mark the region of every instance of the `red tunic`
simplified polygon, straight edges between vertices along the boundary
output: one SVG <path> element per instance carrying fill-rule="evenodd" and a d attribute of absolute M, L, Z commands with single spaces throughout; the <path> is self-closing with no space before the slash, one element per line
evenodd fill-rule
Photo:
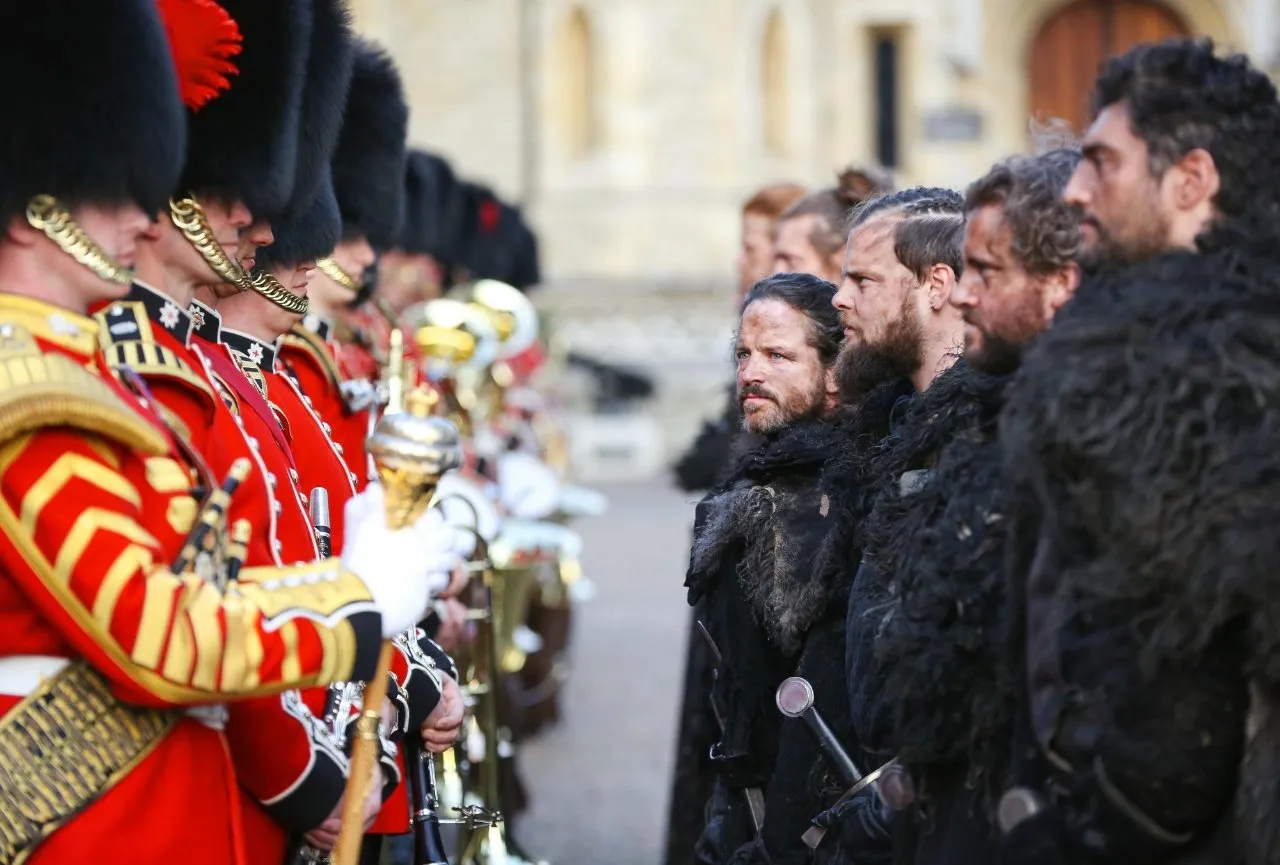
<path fill-rule="evenodd" d="M 231 519 L 245 519 L 257 530 L 251 538 L 245 562 L 249 566 L 277 566 L 286 562 L 315 561 L 315 549 L 307 516 L 292 484 L 282 488 L 279 479 L 287 479 L 288 464 L 276 449 L 251 446 L 241 418 L 240 402 L 223 381 L 213 379 L 203 358 L 188 346 L 193 322 L 188 310 L 180 310 L 169 298 L 146 284 L 136 283 L 125 301 L 106 304 L 96 317 L 103 328 L 104 354 L 114 368 L 124 364 L 143 377 L 151 396 L 178 433 L 192 443 L 217 479 L 226 476 L 235 458 L 249 458 L 254 469 L 232 502 Z M 243 792 L 241 805 L 246 849 L 251 863 L 279 865 L 285 855 L 289 828 L 309 830 L 327 817 L 343 790 L 345 758 L 333 749 L 330 740 L 294 690 L 282 694 L 242 701 L 231 708 L 226 729 L 232 758 Z M 203 307 L 199 321 L 205 335 L 217 334 L 217 314 Z"/>
<path fill-rule="evenodd" d="M 368 675 L 376 658 L 380 628 L 363 584 L 331 565 L 294 570 L 320 578 L 297 585 L 263 582 L 225 594 L 192 574 L 176 575 L 167 570 L 199 510 L 191 495 L 192 476 L 173 440 L 109 374 L 97 351 L 96 322 L 29 299 L 0 295 L 0 322 L 7 326 L 2 351 L 8 369 L 41 370 L 41 378 L 58 398 L 29 397 L 20 385 L 0 389 L 0 413 L 30 418 L 7 436 L 0 455 L 0 657 L 84 658 L 129 703 L 161 707 L 215 703 L 338 676 Z M 36 848 L 32 862 L 103 861 L 242 862 L 233 773 L 221 733 L 186 717 L 114 785 Z M 8 712 L 26 692 L 15 680 L 1 678 L 0 711 Z"/>
<path fill-rule="evenodd" d="M 350 472 L 355 475 L 355 489 L 360 492 L 367 483 L 368 467 L 365 452 L 365 442 L 369 434 L 370 406 L 353 407 L 342 389 L 344 377 L 336 359 L 334 345 L 328 342 L 330 329 L 327 322 L 313 321 L 314 330 L 299 325 L 282 338 L 279 355 L 281 363 L 297 383 L 301 392 L 311 400 L 311 406 L 319 416 L 331 425 L 331 438 L 343 449 L 342 454 Z M 368 382 L 371 399 L 373 382 Z"/>

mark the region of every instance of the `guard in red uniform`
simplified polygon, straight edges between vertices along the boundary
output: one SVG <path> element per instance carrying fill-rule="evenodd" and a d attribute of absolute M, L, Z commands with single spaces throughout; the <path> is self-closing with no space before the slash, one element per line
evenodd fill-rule
<path fill-rule="evenodd" d="M 404 176 L 408 112 L 398 71 L 384 54 L 368 49 L 358 51 L 343 123 L 333 163 L 333 184 L 342 222 L 342 235 L 332 253 L 321 257 L 308 285 L 309 312 L 283 339 L 279 356 L 317 412 L 332 427 L 332 435 L 356 480 L 356 489 L 362 489 L 370 471 L 362 449 L 370 428 L 370 411 L 377 401 L 378 360 L 349 332 L 344 342 L 337 337 L 346 331 L 347 309 L 366 287 L 363 280 L 375 262 L 375 249 L 385 249 L 394 243 L 404 206 Z"/>
<path fill-rule="evenodd" d="M 327 177 L 307 207 L 296 206 L 297 217 L 283 216 L 273 220 L 274 243 L 257 251 L 254 284 L 258 291 L 225 298 L 220 302 L 223 344 L 243 369 L 246 377 L 280 416 L 280 422 L 296 458 L 303 488 L 325 487 L 336 518 L 343 503 L 354 494 L 353 474 L 344 457 L 344 446 L 333 439 L 330 421 L 319 414 L 312 400 L 301 392 L 297 382 L 278 360 L 279 338 L 298 322 L 292 302 L 280 302 L 282 294 L 305 299 L 316 260 L 332 251 L 338 243 L 342 226 L 337 201 Z M 407 684 L 412 681 L 413 655 L 405 652 L 392 672 L 398 684 L 392 690 L 404 708 L 396 727 L 401 733 L 423 724 L 440 699 L 439 685 L 429 691 L 429 700 Z M 403 832 L 408 830 L 408 806 L 401 787 L 373 828 L 373 832 Z M 371 66 L 387 77 L 397 73 L 381 53 L 363 47 L 357 54 L 356 67 L 368 79 Z M 335 550 L 340 551 L 344 533 L 340 520 L 334 519 Z M 320 711 L 320 700 L 308 694 L 307 701 L 314 711 Z M 448 572 L 452 559 L 439 562 L 442 572 Z M 355 87 L 356 98 L 363 97 L 368 87 Z M 356 441 L 363 464 L 363 436 Z M 444 588 L 449 578 L 443 575 L 439 588 Z"/>
<path fill-rule="evenodd" d="M 250 460 L 254 469 L 235 500 L 231 518 L 252 527 L 244 560 L 251 566 L 315 561 L 318 557 L 306 502 L 285 478 L 292 467 L 286 451 L 261 445 L 261 426 L 247 433 L 242 412 L 251 411 L 224 380 L 211 377 L 206 361 L 188 347 L 193 323 L 188 309 L 197 285 L 220 281 L 220 276 L 180 228 L 174 213 L 138 246 L 139 275 L 125 301 L 112 303 L 99 313 L 107 359 L 119 371 L 126 366 L 144 379 L 155 403 L 219 477 L 238 459 Z M 313 830 L 331 815 L 344 790 L 348 762 L 333 738 L 295 691 L 240 703 L 231 710 L 226 728 L 244 796 L 242 821 L 251 862 L 278 865 L 284 858 L 289 833 Z M 230 45 L 239 53 L 241 32 L 221 7 L 201 0 L 167 0 L 163 10 L 183 75 L 207 84 L 218 59 Z M 350 70 L 350 35 L 338 1 L 316 2 L 311 27 L 308 92 L 339 100 Z M 223 97 L 250 110 L 268 93 L 283 87 L 302 88 L 301 79 L 255 77 L 257 52 L 308 48 L 295 31 L 274 33 L 269 26 L 278 20 L 248 15 L 248 75 L 235 76 L 234 92 Z M 227 160 L 238 158 L 245 167 L 260 164 L 281 172 L 293 162 L 268 167 L 257 139 L 193 126 L 202 134 L 189 139 L 190 158 L 198 164 L 209 160 L 200 153 L 213 147 Z M 217 93 L 183 86 L 188 111 L 198 114 Z M 246 170 L 237 180 L 240 188 L 250 187 L 263 178 Z M 202 189 L 210 175 L 191 171 L 186 181 Z M 219 192 L 228 193 L 233 170 L 224 167 Z M 201 318 L 202 329 L 216 328 L 216 318 Z M 224 76 L 219 90 L 231 86 Z"/>
<path fill-rule="evenodd" d="M 86 311 L 127 293 L 136 245 L 177 183 L 183 160 L 183 116 L 174 66 L 153 0 L 86 4 L 51 0 L 7 6 L 0 14 L 0 71 L 9 83 L 9 131 L 0 147 L 0 359 L 0 708 L 0 761 L 6 782 L 0 790 L 0 862 L 243 863 L 233 772 L 220 728 L 223 701 L 371 674 L 381 638 L 408 625 L 402 608 L 423 609 L 427 598 L 425 573 L 408 555 L 425 541 L 418 528 L 391 533 L 379 519 L 362 522 L 345 559 L 290 569 L 246 570 L 239 585 L 191 568 L 202 525 L 216 525 L 221 506 L 207 496 L 220 481 L 192 463 L 148 400 L 116 382 L 98 350 L 99 327 Z M 60 73 L 47 89 L 29 72 L 57 56 Z"/>

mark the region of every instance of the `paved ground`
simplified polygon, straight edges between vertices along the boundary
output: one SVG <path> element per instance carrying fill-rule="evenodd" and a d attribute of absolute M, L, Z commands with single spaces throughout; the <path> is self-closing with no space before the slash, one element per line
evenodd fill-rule
<path fill-rule="evenodd" d="M 534 802 L 515 830 L 528 853 L 558 865 L 657 865 L 664 841 L 667 800 L 687 618 L 682 584 L 694 498 L 656 483 L 600 486 L 612 502 L 609 514 L 577 526 L 584 537 L 584 571 L 598 584 L 599 596 L 581 610 L 575 635 L 575 668 L 565 703 L 567 714 L 561 725 L 523 747 L 520 759 Z"/>

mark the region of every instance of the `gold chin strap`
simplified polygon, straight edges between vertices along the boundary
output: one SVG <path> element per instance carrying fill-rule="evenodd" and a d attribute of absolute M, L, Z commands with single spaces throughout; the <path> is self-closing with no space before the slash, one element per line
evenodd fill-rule
<path fill-rule="evenodd" d="M 309 309 L 309 302 L 308 298 L 296 295 L 286 289 L 271 275 L 265 271 L 255 270 L 252 275 L 250 284 L 253 290 L 288 312 L 299 315 L 305 315 Z"/>
<path fill-rule="evenodd" d="M 333 281 L 342 287 L 354 293 L 359 291 L 363 286 L 362 280 L 354 277 L 337 264 L 331 256 L 316 260 L 318 269 Z"/>
<path fill-rule="evenodd" d="M 34 197 L 27 203 L 26 218 L 30 225 L 42 232 L 62 250 L 102 279 L 122 285 L 129 285 L 133 278 L 133 272 L 114 261 L 72 218 L 53 196 L 41 194 Z"/>
<path fill-rule="evenodd" d="M 252 287 L 251 277 L 239 263 L 226 254 L 222 246 L 214 237 L 201 205 L 192 196 L 177 200 L 170 199 L 170 215 L 173 222 L 206 262 L 223 281 L 244 291 Z"/>

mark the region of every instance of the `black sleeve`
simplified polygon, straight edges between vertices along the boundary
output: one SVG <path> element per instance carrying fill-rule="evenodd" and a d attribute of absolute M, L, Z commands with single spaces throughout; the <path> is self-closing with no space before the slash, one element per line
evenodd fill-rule
<path fill-rule="evenodd" d="M 884 749 L 892 734 L 892 721 L 884 701 L 880 698 L 886 674 L 875 652 L 876 634 L 894 604 L 881 589 L 881 576 L 871 557 L 866 556 L 858 571 L 848 601 L 846 624 L 847 643 L 845 649 L 846 685 L 851 732 L 860 744 L 859 752 L 850 754 L 864 772 L 869 765 L 873 768 L 893 756 Z"/>

